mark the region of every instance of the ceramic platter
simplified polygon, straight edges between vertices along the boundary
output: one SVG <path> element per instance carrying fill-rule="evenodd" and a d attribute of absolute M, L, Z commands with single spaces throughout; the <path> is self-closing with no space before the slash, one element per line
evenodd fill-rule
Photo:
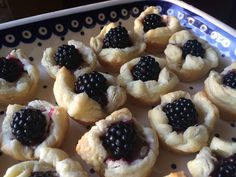
<path fill-rule="evenodd" d="M 68 40 L 73 39 L 81 41 L 88 45 L 91 36 L 97 35 L 105 24 L 112 22 L 116 22 L 125 26 L 132 31 L 134 19 L 147 7 L 151 5 L 157 6 L 160 10 L 162 14 L 174 15 L 179 19 L 183 27 L 189 29 L 198 36 L 208 41 L 211 45 L 217 49 L 221 58 L 221 62 L 220 67 L 216 69 L 220 71 L 226 66 L 236 59 L 236 33 L 233 29 L 204 13 L 180 1 L 162 0 L 164 1 L 152 0 L 141 1 L 125 0 L 116 1 L 111 1 L 59 11 L 37 16 L 19 20 L 6 23 L 0 24 L 0 56 L 5 56 L 14 48 L 22 48 L 29 57 L 30 62 L 38 66 L 40 70 L 40 81 L 38 87 L 38 91 L 35 97 L 56 104 L 52 90 L 53 84 L 53 80 L 49 78 L 46 72 L 40 64 L 43 52 L 46 48 L 51 46 L 56 47 L 67 42 Z M 186 166 L 186 162 L 194 158 L 195 155 L 180 155 L 173 153 L 167 151 L 161 147 L 160 154 L 158 158 L 153 172 L 152 177 L 160 177 L 167 174 L 171 171 L 183 170 L 188 174 Z M 67 136 L 61 148 L 71 155 L 71 157 L 81 162 L 91 177 L 97 176 L 93 169 L 85 164 L 75 152 L 75 147 L 78 140 L 90 127 L 83 126 L 70 119 L 70 128 Z M 219 120 L 213 133 L 213 136 L 219 136 L 231 141 L 236 141 L 236 122 L 226 122 Z M 133 105 L 128 102 L 125 106 L 129 108 L 137 119 L 145 125 L 149 126 L 147 119 L 147 111 L 152 107 L 144 108 Z M 1 154 L 0 159 L 0 176 L 3 176 L 7 168 L 16 163 L 16 161 L 5 155 Z M 197 82 L 191 83 L 182 83 L 180 88 L 193 94 L 201 89 L 204 79 Z M 0 122 L 1 124 L 5 114 L 5 107 L 0 107 Z"/>

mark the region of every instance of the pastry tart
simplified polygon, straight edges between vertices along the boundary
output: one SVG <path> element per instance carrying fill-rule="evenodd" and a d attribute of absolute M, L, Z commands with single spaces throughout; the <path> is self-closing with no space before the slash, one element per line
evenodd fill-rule
<path fill-rule="evenodd" d="M 219 116 L 218 109 L 209 101 L 204 92 L 199 92 L 192 97 L 187 92 L 181 91 L 175 91 L 177 92 L 172 92 L 165 95 L 161 96 L 161 104 L 157 106 L 148 112 L 148 116 L 152 127 L 157 131 L 158 136 L 163 144 L 165 146 L 171 150 L 182 153 L 193 153 L 199 151 L 202 147 L 207 146 L 211 131 L 214 127 L 215 123 Z"/>
<path fill-rule="evenodd" d="M 3 121 L 2 126 L 2 132 L 1 136 L 2 140 L 1 151 L 6 154 L 18 160 L 24 160 L 35 159 L 35 153 L 43 147 L 59 147 L 62 143 L 68 128 L 68 120 L 66 112 L 63 108 L 56 107 L 45 101 L 36 100 L 31 102 L 26 106 L 14 104 L 7 107 L 6 115 Z"/>
<path fill-rule="evenodd" d="M 6 173 L 5 173 L 4 177 L 88 177 L 88 175 L 82 168 L 82 167 L 79 162 L 73 160 L 69 158 L 69 157 L 64 151 L 57 149 L 44 147 L 40 149 L 39 154 L 39 159 L 37 162 L 36 160 L 21 162 L 7 169 Z"/>
<path fill-rule="evenodd" d="M 186 82 L 198 80 L 204 76 L 208 73 L 210 69 L 217 67 L 219 63 L 219 59 L 216 51 L 210 46 L 209 46 L 207 42 L 200 39 L 194 36 L 190 32 L 186 30 L 182 30 L 173 34 L 169 40 L 167 47 L 164 52 L 166 56 L 168 66 L 171 70 L 175 72 L 181 81 L 186 81 Z"/>
<path fill-rule="evenodd" d="M 93 70 L 97 65 L 97 59 L 96 55 L 91 48 L 85 46 L 82 42 L 73 40 L 69 40 L 67 45 L 63 45 L 59 46 L 57 50 L 54 48 L 48 48 L 44 51 L 43 56 L 41 63 L 44 67 L 51 78 L 55 79 L 57 73 L 61 67 L 65 66 L 68 70 L 72 71 L 75 75 L 79 75 L 79 74 L 84 72 Z"/>
<path fill-rule="evenodd" d="M 125 63 L 130 60 L 141 55 L 144 51 L 146 46 L 144 42 L 135 35 L 130 32 L 131 31 L 128 32 L 125 27 L 121 26 L 117 26 L 115 23 L 111 23 L 108 25 L 104 26 L 100 33 L 96 37 L 92 37 L 90 40 L 90 45 L 97 55 L 100 63 L 103 66 L 107 69 L 113 72 L 119 72 L 120 67 Z"/>
<path fill-rule="evenodd" d="M 165 60 L 151 55 L 147 55 L 134 59 L 126 63 L 121 67 L 120 71 L 120 75 L 118 76 L 118 80 L 121 86 L 125 87 L 127 93 L 136 103 L 144 105 L 151 105 L 156 104 L 160 102 L 160 95 L 166 94 L 174 89 L 177 85 L 179 81 L 176 75 L 172 72 L 168 70 L 165 66 L 166 63 Z"/>
<path fill-rule="evenodd" d="M 34 65 L 30 64 L 26 56 L 21 49 L 13 49 L 7 57 L 1 57 L 0 60 L 0 105 L 5 105 L 15 103 L 24 103 L 28 101 L 34 94 L 36 90 L 39 78 L 39 71 Z"/>
<path fill-rule="evenodd" d="M 86 123 L 91 123 L 95 122 L 100 119 L 104 118 L 107 114 L 117 109 L 121 106 L 126 102 L 126 93 L 124 89 L 116 85 L 116 81 L 114 77 L 108 74 L 102 73 L 95 71 L 81 74 L 77 77 L 71 72 L 64 67 L 60 69 L 56 77 L 53 90 L 55 98 L 59 106 L 65 108 L 70 116 L 76 120 Z"/>
<path fill-rule="evenodd" d="M 208 176 L 217 177 L 235 177 L 236 175 L 236 143 L 223 140 L 216 137 L 214 137 L 211 142 L 210 147 L 205 147 L 196 155 L 195 159 L 191 160 L 187 164 L 189 171 L 193 177 L 210 177 Z"/>
<path fill-rule="evenodd" d="M 235 107 L 236 103 L 236 62 L 235 62 L 230 65 L 230 66 L 226 67 L 222 73 L 219 73 L 215 71 L 211 71 L 208 77 L 205 81 L 204 84 L 204 88 L 206 93 L 209 98 L 219 109 L 221 114 L 221 118 L 225 120 L 229 120 L 234 121 L 236 120 L 236 111 Z"/>
<path fill-rule="evenodd" d="M 153 6 L 151 6 L 141 13 L 139 17 L 135 19 L 134 24 L 134 32 L 141 38 L 143 38 L 146 44 L 146 51 L 154 54 L 163 52 L 165 48 L 168 43 L 168 41 L 172 34 L 182 29 L 179 22 L 177 18 L 173 16 L 162 15 L 161 16 L 158 8 Z"/>
<path fill-rule="evenodd" d="M 94 168 L 101 176 L 108 177 L 148 177 L 155 163 L 157 157 L 159 153 L 159 145 L 158 140 L 153 130 L 149 128 L 145 128 L 140 126 L 127 108 L 122 109 L 114 112 L 109 116 L 104 119 L 99 121 L 86 133 L 82 137 L 78 142 L 76 149 L 77 152 L 81 157 L 84 160 Z"/>
<path fill-rule="evenodd" d="M 180 172 L 173 172 L 166 176 L 163 177 L 186 177 L 185 173 L 182 171 L 178 171 Z"/>

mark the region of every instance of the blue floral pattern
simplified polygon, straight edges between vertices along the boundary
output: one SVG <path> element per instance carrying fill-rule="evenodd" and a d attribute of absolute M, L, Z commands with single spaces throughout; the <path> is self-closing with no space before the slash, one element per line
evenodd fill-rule
<path fill-rule="evenodd" d="M 212 45 L 218 48 L 220 52 L 233 59 L 236 59 L 236 38 L 223 30 L 219 27 L 208 21 L 202 17 L 188 10 L 176 5 L 169 2 L 162 1 L 156 0 L 151 0 L 149 1 L 142 1 L 131 3 L 113 6 L 87 12 L 83 12 L 64 16 L 36 22 L 29 24 L 18 26 L 3 30 L 0 30 L 0 48 L 4 46 L 12 48 L 17 46 L 21 42 L 26 43 L 30 43 L 34 42 L 37 38 L 42 40 L 46 40 L 50 38 L 52 34 L 59 36 L 65 36 L 69 30 L 76 32 L 80 32 L 83 27 L 88 28 L 93 28 L 97 24 L 103 25 L 110 21 L 112 22 L 116 22 L 121 19 L 127 20 L 131 17 L 136 17 L 148 6 L 152 5 L 157 6 L 160 10 L 162 14 L 174 15 L 179 19 L 182 25 L 186 28 L 190 29 L 198 36 L 206 40 Z"/>

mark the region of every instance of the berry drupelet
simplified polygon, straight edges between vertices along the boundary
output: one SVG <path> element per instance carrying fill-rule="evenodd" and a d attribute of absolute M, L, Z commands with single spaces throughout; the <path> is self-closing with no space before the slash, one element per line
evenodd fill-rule
<path fill-rule="evenodd" d="M 105 135 L 101 137 L 101 138 L 103 145 L 107 151 L 108 151 L 111 156 L 110 158 L 115 159 L 113 160 L 118 160 L 122 158 L 126 160 L 129 160 L 131 157 L 134 150 L 136 139 L 137 141 L 137 136 L 136 132 L 134 128 L 134 123 L 132 122 L 123 122 L 121 121 L 110 126 L 108 130 Z"/>
<path fill-rule="evenodd" d="M 158 62 L 156 62 L 154 58 L 150 56 L 143 56 L 139 59 L 141 60 L 133 67 L 131 71 L 134 78 L 134 80 L 140 80 L 144 81 L 153 80 L 157 80 L 160 72 L 161 70 Z"/>
<path fill-rule="evenodd" d="M 48 171 L 44 172 L 32 172 L 30 176 L 28 177 L 59 177 L 59 174 L 57 172 L 53 171 Z"/>
<path fill-rule="evenodd" d="M 162 17 L 160 15 L 156 14 L 150 14 L 146 15 L 143 21 L 143 25 L 144 27 L 143 29 L 145 33 L 150 30 L 153 29 L 160 27 L 164 27 L 167 25 L 162 21 Z"/>
<path fill-rule="evenodd" d="M 76 46 L 70 45 L 61 45 L 63 46 L 59 46 L 55 55 L 55 60 L 57 65 L 62 66 L 60 67 L 64 66 L 68 69 L 71 70 L 75 70 L 82 64 L 83 60 L 82 61 L 82 56 L 79 52 L 75 47 Z"/>
<path fill-rule="evenodd" d="M 105 77 L 101 74 L 98 72 L 94 71 L 91 73 L 85 74 L 81 76 L 80 75 L 75 83 L 75 93 L 80 93 L 84 92 L 87 93 L 88 96 L 98 102 L 102 107 L 106 106 L 107 102 L 106 91 L 108 87 L 107 81 Z"/>
<path fill-rule="evenodd" d="M 11 123 L 11 129 L 12 133 L 16 138 L 20 142 L 25 145 L 35 145 L 41 143 L 45 138 L 47 123 L 46 117 L 44 116 L 40 110 L 35 109 L 31 108 L 26 108 L 28 109 L 22 109 L 18 111 L 13 114 L 13 119 Z"/>
<path fill-rule="evenodd" d="M 228 86 L 234 89 L 236 89 L 236 71 L 235 70 L 231 70 L 233 71 L 229 71 L 226 75 L 223 76 L 223 85 Z"/>
<path fill-rule="evenodd" d="M 221 160 L 218 168 L 216 177 L 235 177 L 236 175 L 236 154 L 234 154 L 230 156 Z"/>
<path fill-rule="evenodd" d="M 23 65 L 20 60 L 15 58 L 11 58 L 7 59 L 3 57 L 1 57 L 0 60 L 0 78 L 4 79 L 9 82 L 14 82 L 18 80 L 22 75 L 24 71 Z"/>
<path fill-rule="evenodd" d="M 183 51 L 183 55 L 182 53 L 183 58 L 186 58 L 187 55 L 190 54 L 194 56 L 203 58 L 205 54 L 205 51 L 203 47 L 202 48 L 202 44 L 195 39 L 193 40 L 189 40 L 183 45 L 182 49 Z"/>
<path fill-rule="evenodd" d="M 123 49 L 121 48 L 131 47 L 132 45 L 132 43 L 129 36 L 128 32 L 125 27 L 121 26 L 120 26 L 110 29 L 103 40 L 103 48 L 116 48 Z"/>
<path fill-rule="evenodd" d="M 166 104 L 163 108 L 163 110 L 166 114 L 167 117 L 169 121 L 168 124 L 170 124 L 172 127 L 174 131 L 180 132 L 185 131 L 188 127 L 196 125 L 198 123 L 197 116 L 197 112 L 194 106 L 194 105 L 190 99 L 183 98 L 179 98 L 179 99 L 174 101 L 174 102 Z"/>

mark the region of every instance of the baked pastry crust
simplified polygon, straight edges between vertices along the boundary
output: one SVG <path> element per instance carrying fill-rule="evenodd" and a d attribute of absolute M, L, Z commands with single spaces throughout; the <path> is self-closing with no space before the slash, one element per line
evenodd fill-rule
<path fill-rule="evenodd" d="M 69 71 L 64 67 L 60 69 L 56 77 L 56 81 L 55 81 L 53 90 L 55 98 L 59 106 L 60 106 L 67 110 L 68 114 L 75 119 L 86 123 L 90 123 L 95 122 L 100 119 L 105 117 L 109 113 L 110 113 L 118 108 L 126 102 L 126 94 L 125 89 L 121 88 L 120 86 L 116 86 L 116 82 L 114 77 L 108 74 L 101 73 L 106 79 L 109 85 L 107 92 L 107 97 L 108 103 L 105 108 L 102 108 L 101 105 L 88 96 L 85 92 L 77 94 L 74 91 L 74 84 L 77 78 Z"/>
<path fill-rule="evenodd" d="M 235 107 L 236 103 L 236 89 L 231 88 L 222 84 L 222 79 L 223 75 L 227 74 L 228 72 L 232 70 L 236 70 L 236 61 L 229 66 L 225 68 L 223 72 L 219 74 L 219 73 L 215 71 L 211 71 L 208 77 L 205 81 L 204 84 L 204 88 L 207 95 L 212 102 L 219 108 L 221 115 L 221 119 L 235 121 L 236 119 L 236 111 Z"/>
<path fill-rule="evenodd" d="M 163 177 L 186 177 L 185 173 L 182 171 L 178 171 L 180 172 L 173 172 L 166 176 Z"/>
<path fill-rule="evenodd" d="M 174 72 L 175 72 L 181 81 L 186 81 L 186 82 L 198 80 L 208 73 L 210 69 L 217 67 L 219 63 L 219 58 L 216 51 L 210 46 L 209 46 L 207 42 L 200 39 L 192 35 L 189 31 L 185 30 L 183 30 L 173 34 L 169 40 L 169 45 L 168 43 L 167 47 L 164 52 L 166 56 L 167 62 L 168 67 Z M 185 59 L 183 59 L 181 46 L 182 47 L 188 40 L 194 40 L 192 39 L 196 39 L 203 45 L 201 46 L 205 49 L 205 53 L 204 58 L 198 57 L 196 57 L 190 54 L 187 55 Z"/>
<path fill-rule="evenodd" d="M 40 149 L 40 152 L 39 161 L 28 161 L 22 162 L 12 166 L 12 167 L 8 168 L 4 176 L 5 177 L 28 177 L 30 176 L 32 172 L 40 172 L 55 171 L 62 177 L 88 177 L 88 175 L 82 168 L 82 167 L 79 162 L 73 160 L 69 158 L 69 156 L 63 151 L 58 149 L 48 148 L 45 147 Z"/>
<path fill-rule="evenodd" d="M 39 78 L 39 72 L 37 68 L 33 65 L 29 63 L 27 57 L 21 49 L 13 49 L 7 57 L 11 57 L 19 59 L 24 66 L 24 71 L 25 71 L 20 78 L 16 81 L 12 83 L 7 81 L 4 79 L 0 78 L 0 105 L 4 105 L 16 103 L 24 103 L 30 99 L 34 94 L 37 88 L 37 86 Z"/>
<path fill-rule="evenodd" d="M 197 154 L 196 158 L 192 160 L 187 163 L 187 166 L 190 172 L 193 177 L 207 177 L 211 174 L 215 167 L 217 160 L 214 154 L 214 153 L 221 156 L 222 157 L 227 157 L 235 153 L 236 153 L 236 143 L 230 142 L 214 137 L 210 145 L 210 149 L 209 147 L 205 147 Z"/>
<path fill-rule="evenodd" d="M 1 136 L 2 140 L 1 151 L 17 160 L 26 160 L 35 159 L 35 153 L 43 147 L 59 147 L 62 143 L 65 135 L 67 131 L 69 122 L 67 116 L 66 112 L 63 108 L 57 107 L 56 107 L 45 101 L 36 100 L 31 102 L 30 103 L 29 101 L 28 106 L 24 106 L 15 104 L 13 105 L 9 105 L 7 108 L 6 115 L 3 121 L 2 126 L 2 132 Z M 28 146 L 24 145 L 14 137 L 11 132 L 11 128 L 10 124 L 12 120 L 12 117 L 13 113 L 21 109 L 28 107 L 33 107 L 33 108 L 41 110 L 44 115 L 45 115 L 47 119 L 47 123 L 49 127 L 48 130 L 49 130 L 47 138 L 41 143 L 37 145 L 33 146 Z"/>
<path fill-rule="evenodd" d="M 79 50 L 79 52 L 82 56 L 83 62 L 81 66 L 81 68 L 79 68 L 74 71 L 73 71 L 76 76 L 79 75 L 84 72 L 90 71 L 96 68 L 98 64 L 96 55 L 91 48 L 88 47 L 83 44 L 82 42 L 74 40 L 69 40 L 68 43 L 68 45 L 72 45 L 76 47 L 75 48 Z M 57 72 L 59 71 L 61 67 L 60 66 L 56 64 L 56 62 L 54 58 L 55 52 L 56 54 L 56 49 L 50 47 L 45 50 L 43 54 L 43 59 L 42 57 L 41 63 L 44 67 L 51 78 L 55 79 L 56 77 Z"/>
<path fill-rule="evenodd" d="M 113 176 L 120 177 L 147 177 L 150 173 L 155 163 L 157 157 L 159 153 L 159 145 L 158 140 L 155 134 L 152 129 L 148 128 L 142 128 L 132 116 L 131 112 L 126 108 L 122 109 L 114 112 L 109 116 L 102 120 L 96 122 L 96 125 L 91 128 L 89 132 L 85 133 L 82 137 L 78 142 L 76 149 L 77 152 L 81 157 L 84 160 L 89 164 L 93 166 L 96 171 L 106 177 L 115 177 Z M 142 159 L 137 159 L 130 163 L 128 163 L 122 160 L 118 160 L 114 161 L 110 160 L 106 160 L 107 156 L 107 152 L 103 146 L 100 137 L 106 133 L 108 127 L 116 122 L 123 121 L 128 121 L 132 120 L 138 128 L 138 131 L 140 131 L 149 145 L 149 151 L 146 156 Z"/>
<path fill-rule="evenodd" d="M 140 38 L 144 38 L 144 40 L 146 43 L 146 51 L 154 54 L 163 52 L 165 48 L 168 43 L 168 41 L 172 34 L 176 32 L 181 30 L 181 27 L 179 22 L 177 18 L 173 16 L 161 15 L 160 14 L 159 9 L 153 6 L 151 6 L 141 13 L 139 17 L 135 19 L 134 24 L 134 31 Z M 152 13 L 160 15 L 162 18 L 163 22 L 164 22 L 168 25 L 165 27 L 161 27 L 154 29 L 149 30 L 145 33 L 143 29 L 144 28 L 143 23 L 145 16 L 149 14 L 154 14 Z"/>
<path fill-rule="evenodd" d="M 140 80 L 133 80 L 133 76 L 131 71 L 134 66 L 140 61 L 140 57 L 132 60 L 122 65 L 118 79 L 119 84 L 125 88 L 127 93 L 135 102 L 136 103 L 147 106 L 148 105 L 152 105 L 156 104 L 160 102 L 160 95 L 166 94 L 167 93 L 171 91 L 175 88 L 179 81 L 176 75 L 172 72 L 168 70 L 165 66 L 166 63 L 165 60 L 151 55 L 148 55 L 153 58 L 159 63 L 161 70 L 157 81 L 155 80 L 146 81 L 144 82 Z"/>
<path fill-rule="evenodd" d="M 100 33 L 95 37 L 91 37 L 90 41 L 90 45 L 91 47 L 95 52 L 98 56 L 99 61 L 101 65 L 112 72 L 119 72 L 120 67 L 125 63 L 130 60 L 141 55 L 144 51 L 146 47 L 146 45 L 142 39 L 140 39 L 135 35 L 130 32 L 128 32 L 129 35 L 133 45 L 131 47 L 127 47 L 122 49 L 116 48 L 102 48 L 103 46 L 103 40 L 105 37 L 106 33 L 108 33 L 110 29 L 117 27 L 118 26 L 114 23 L 110 23 L 109 25 L 104 26 Z"/>
<path fill-rule="evenodd" d="M 219 116 L 218 108 L 210 102 L 207 98 L 204 92 L 199 92 L 194 95 L 192 100 L 188 92 L 181 91 L 175 91 L 177 92 L 172 92 L 165 95 L 161 96 L 161 104 L 157 106 L 148 112 L 148 116 L 152 127 L 157 131 L 158 136 L 163 144 L 165 146 L 171 150 L 176 152 L 183 153 L 193 153 L 199 151 L 200 149 L 208 144 L 210 133 L 214 127 L 215 123 Z M 168 124 L 168 119 L 165 113 L 161 108 L 168 103 L 170 103 L 182 97 L 186 98 L 191 99 L 198 113 L 198 117 L 199 125 L 189 127 L 183 132 L 178 133 L 172 129 L 172 126 Z"/>

